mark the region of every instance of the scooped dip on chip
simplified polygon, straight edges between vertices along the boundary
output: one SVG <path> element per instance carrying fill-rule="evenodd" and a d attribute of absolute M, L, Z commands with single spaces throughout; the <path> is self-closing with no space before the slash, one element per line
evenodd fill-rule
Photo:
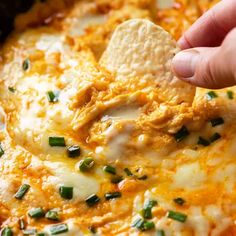
<path fill-rule="evenodd" d="M 152 83 L 152 85 L 158 88 L 159 98 L 163 101 L 172 104 L 179 104 L 183 102 L 192 103 L 195 93 L 195 87 L 192 86 L 182 81 L 175 77 L 171 70 L 171 61 L 173 57 L 179 50 L 176 44 L 176 42 L 169 33 L 159 26 L 156 25 L 149 20 L 141 19 L 134 19 L 125 22 L 117 27 L 113 34 L 106 50 L 103 54 L 100 60 L 100 64 L 107 68 L 109 71 L 114 73 L 117 80 L 128 80 L 132 78 L 136 78 L 142 81 L 148 81 Z"/>

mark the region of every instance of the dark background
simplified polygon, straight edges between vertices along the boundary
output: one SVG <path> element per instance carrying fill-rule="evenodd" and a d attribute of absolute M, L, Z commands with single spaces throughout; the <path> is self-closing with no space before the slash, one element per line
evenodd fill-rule
<path fill-rule="evenodd" d="M 0 0 L 0 41 L 3 41 L 13 28 L 14 16 L 15 18 L 16 14 L 26 11 L 30 8 L 34 1 L 35 0 Z"/>

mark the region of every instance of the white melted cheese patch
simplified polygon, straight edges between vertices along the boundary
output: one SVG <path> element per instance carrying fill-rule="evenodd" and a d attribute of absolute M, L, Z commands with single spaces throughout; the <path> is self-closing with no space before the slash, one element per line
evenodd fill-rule
<path fill-rule="evenodd" d="M 195 189 L 202 188 L 206 179 L 206 173 L 201 168 L 199 164 L 200 163 L 194 163 L 190 164 L 186 164 L 181 166 L 176 169 L 176 172 L 173 177 L 173 181 L 174 181 L 172 186 L 175 188 L 182 188 L 186 190 L 191 190 Z"/>
<path fill-rule="evenodd" d="M 89 196 L 92 194 L 96 194 L 99 190 L 99 183 L 97 179 L 90 177 L 88 177 L 82 174 L 73 171 L 67 167 L 66 167 L 64 163 L 58 162 L 51 162 L 45 161 L 44 164 L 51 170 L 54 175 L 55 176 L 52 176 L 48 177 L 47 182 L 53 186 L 56 186 L 57 190 L 61 186 L 73 187 L 73 201 L 83 201 Z"/>
<path fill-rule="evenodd" d="M 105 23 L 107 19 L 107 16 L 105 15 L 87 15 L 82 18 L 75 18 L 71 20 L 74 22 L 72 22 L 70 30 L 70 34 L 73 36 L 79 36 L 83 35 L 85 31 L 90 25 L 101 24 Z"/>
<path fill-rule="evenodd" d="M 64 37 L 60 35 L 50 34 L 45 34 L 40 37 L 40 38 L 36 43 L 36 48 L 39 50 L 44 51 L 48 54 L 54 53 L 57 52 L 63 52 L 64 49 L 62 48 L 64 47 L 63 44 Z"/>
<path fill-rule="evenodd" d="M 171 8 L 173 6 L 174 2 L 174 0 L 156 0 L 158 8 L 161 9 Z"/>
<path fill-rule="evenodd" d="M 104 115 L 101 120 L 102 122 L 107 120 L 110 119 L 115 121 L 126 120 L 134 120 L 138 118 L 141 113 L 140 109 L 136 106 L 122 106 L 117 108 L 108 110 Z"/>
<path fill-rule="evenodd" d="M 108 139 L 110 139 L 106 148 L 105 154 L 108 160 L 113 161 L 117 160 L 122 158 L 122 155 L 126 149 L 126 146 L 130 139 L 130 136 L 132 131 L 132 127 L 131 125 L 127 125 L 122 132 L 118 131 L 114 125 L 111 125 L 104 133 Z"/>
<path fill-rule="evenodd" d="M 12 181 L 2 178 L 0 178 L 0 198 L 2 201 L 3 202 L 7 203 L 12 200 L 12 192 L 14 192 L 13 187 L 14 187 L 11 182 Z"/>
<path fill-rule="evenodd" d="M 236 165 L 234 164 L 230 164 L 228 165 L 227 165 L 223 168 L 218 169 L 213 176 L 213 180 L 217 182 L 223 182 L 225 187 L 226 191 L 230 192 L 229 193 L 234 191 L 234 187 L 236 182 Z"/>
<path fill-rule="evenodd" d="M 206 216 L 202 213 L 202 209 L 199 207 L 191 207 L 190 211 L 191 211 L 188 218 L 188 225 L 192 228 L 194 229 L 195 236 L 207 236 L 209 235 L 210 227 L 209 221 Z"/>
<path fill-rule="evenodd" d="M 225 216 L 221 208 L 218 207 L 214 205 L 210 205 L 206 208 L 205 213 L 208 217 L 214 223 L 215 227 L 211 232 L 211 236 L 218 236 L 231 225 L 233 224 L 232 220 L 228 217 Z"/>

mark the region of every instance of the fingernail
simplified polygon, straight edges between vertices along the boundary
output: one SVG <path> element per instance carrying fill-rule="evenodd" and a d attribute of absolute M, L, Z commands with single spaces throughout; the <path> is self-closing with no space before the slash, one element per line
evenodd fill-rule
<path fill-rule="evenodd" d="M 177 43 L 178 45 L 182 50 L 191 48 L 191 46 L 185 38 L 184 36 L 180 38 Z"/>
<path fill-rule="evenodd" d="M 200 55 L 198 51 L 192 49 L 190 50 L 182 51 L 180 52 L 173 58 L 172 65 L 174 73 L 179 77 L 184 78 L 188 78 L 194 76 L 197 63 L 200 57 L 199 55 Z"/>

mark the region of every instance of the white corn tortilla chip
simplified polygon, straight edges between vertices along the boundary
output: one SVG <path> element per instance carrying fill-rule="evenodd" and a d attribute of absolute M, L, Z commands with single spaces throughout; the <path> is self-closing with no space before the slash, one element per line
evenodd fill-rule
<path fill-rule="evenodd" d="M 134 19 L 125 22 L 119 25 L 114 32 L 107 48 L 100 59 L 100 64 L 115 75 L 118 80 L 122 79 L 123 80 L 136 77 L 146 80 L 153 80 L 154 85 L 159 88 L 158 93 L 162 101 L 172 104 L 178 104 L 184 102 L 192 103 L 195 93 L 195 88 L 192 86 L 182 81 L 175 77 L 171 70 L 171 61 L 173 57 L 179 50 L 176 45 L 175 41 L 168 32 L 148 20 L 140 19 Z"/>

